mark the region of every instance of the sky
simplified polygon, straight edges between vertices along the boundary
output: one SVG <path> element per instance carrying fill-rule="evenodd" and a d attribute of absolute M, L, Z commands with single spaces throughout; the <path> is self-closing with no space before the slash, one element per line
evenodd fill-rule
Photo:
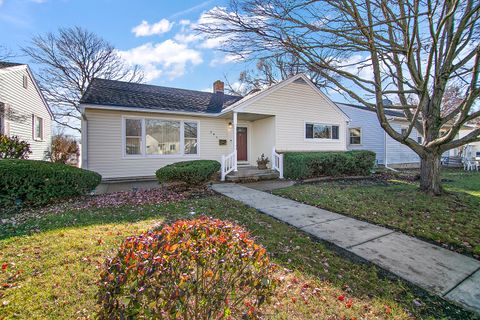
<path fill-rule="evenodd" d="M 12 59 L 16 62 L 29 63 L 29 58 L 22 55 L 20 48 L 28 45 L 34 35 L 53 32 L 62 27 L 80 26 L 99 35 L 114 45 L 128 62 L 141 65 L 145 69 L 146 83 L 206 91 L 211 89 L 213 82 L 226 76 L 232 83 L 236 81 L 240 72 L 253 67 L 253 62 L 233 61 L 230 56 L 226 56 L 218 50 L 219 42 L 202 38 L 192 30 L 193 26 L 204 18 L 204 13 L 218 6 L 225 6 L 225 0 L 194 1 L 190 0 L 134 0 L 0 0 L 0 46 L 5 46 L 18 56 Z M 30 63 L 35 73 L 39 69 Z"/>

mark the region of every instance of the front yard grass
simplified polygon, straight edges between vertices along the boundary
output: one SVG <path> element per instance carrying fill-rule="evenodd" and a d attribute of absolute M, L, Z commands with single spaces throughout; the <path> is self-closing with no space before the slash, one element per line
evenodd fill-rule
<path fill-rule="evenodd" d="M 357 263 L 289 226 L 232 200 L 218 196 L 208 196 L 203 198 L 178 201 L 170 203 L 98 208 L 90 208 L 52 213 L 31 214 L 0 225 L 0 285 L 0 319 L 95 319 L 96 305 L 95 296 L 99 271 L 107 257 L 112 255 L 118 245 L 126 236 L 139 233 L 157 226 L 161 223 L 198 216 L 202 214 L 234 221 L 247 227 L 252 233 L 267 249 L 276 263 L 280 265 L 280 276 L 284 277 L 272 301 L 263 308 L 266 318 L 273 319 L 409 319 L 413 318 L 432 319 L 475 319 L 474 315 L 456 306 L 408 285 L 402 281 L 383 277 L 374 266 Z"/>
<path fill-rule="evenodd" d="M 274 191 L 274 193 L 298 201 L 399 230 L 405 233 L 434 242 L 459 252 L 472 255 L 479 259 L 480 253 L 480 173 L 449 169 L 443 172 L 442 176 L 447 194 L 440 197 L 429 196 L 418 190 L 418 183 L 393 179 L 356 180 L 345 180 L 298 185 Z"/>

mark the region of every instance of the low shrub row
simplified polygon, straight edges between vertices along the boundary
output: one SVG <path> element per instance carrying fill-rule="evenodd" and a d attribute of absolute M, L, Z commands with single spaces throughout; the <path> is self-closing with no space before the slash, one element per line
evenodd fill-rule
<path fill-rule="evenodd" d="M 64 164 L 30 160 L 6 160 L 0 160 L 0 207 L 7 209 L 16 206 L 35 206 L 45 204 L 54 199 L 80 195 L 87 193 L 94 189 L 101 182 L 101 176 L 94 172 L 70 166 Z"/>
<path fill-rule="evenodd" d="M 360 150 L 362 151 L 330 152 L 288 152 L 284 154 L 284 177 L 291 179 L 304 179 L 325 176 L 360 175 L 369 175 L 375 163 L 375 152 Z"/>
<path fill-rule="evenodd" d="M 213 175 L 219 171 L 221 166 L 218 161 L 210 160 L 194 160 L 192 161 L 187 161 L 174 163 L 161 168 L 156 171 L 156 176 L 160 183 L 178 181 L 180 181 L 191 184 L 199 184 L 208 181 Z"/>

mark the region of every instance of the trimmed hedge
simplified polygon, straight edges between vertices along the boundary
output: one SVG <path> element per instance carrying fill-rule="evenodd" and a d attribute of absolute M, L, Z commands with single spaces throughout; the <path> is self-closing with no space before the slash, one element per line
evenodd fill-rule
<path fill-rule="evenodd" d="M 219 171 L 221 167 L 220 163 L 218 161 L 210 160 L 194 160 L 192 161 L 187 161 L 174 163 L 161 168 L 156 171 L 156 176 L 160 183 L 167 182 L 181 181 L 192 184 L 196 184 L 206 182 L 212 177 L 212 175 Z"/>
<path fill-rule="evenodd" d="M 291 179 L 305 179 L 323 176 L 359 175 L 369 175 L 374 166 L 376 157 L 375 152 L 363 150 L 354 151 L 338 152 L 288 152 L 284 154 L 284 177 Z"/>
<path fill-rule="evenodd" d="M 27 206 L 35 206 L 45 204 L 54 199 L 86 194 L 95 188 L 101 181 L 101 177 L 98 173 L 74 167 L 59 163 L 53 163 L 44 161 L 26 160 L 0 160 L 0 206 L 7 208 L 20 205 Z"/>

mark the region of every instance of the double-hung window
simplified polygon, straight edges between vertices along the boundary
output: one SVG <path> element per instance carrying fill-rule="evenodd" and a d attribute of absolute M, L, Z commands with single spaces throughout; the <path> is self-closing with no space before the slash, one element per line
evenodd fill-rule
<path fill-rule="evenodd" d="M 142 155 L 142 125 L 143 119 L 125 119 L 125 155 Z"/>
<path fill-rule="evenodd" d="M 335 140 L 339 139 L 339 125 L 334 125 L 314 123 L 306 123 L 305 128 L 305 138 L 308 140 L 326 139 Z"/>
<path fill-rule="evenodd" d="M 194 155 L 198 153 L 198 124 L 195 122 L 184 122 L 184 153 L 187 155 Z"/>
<path fill-rule="evenodd" d="M 132 155 L 149 157 L 168 156 L 185 156 L 198 155 L 198 123 L 194 121 L 185 121 L 154 118 L 124 118 L 125 133 L 124 137 L 125 145 L 125 156 L 132 156 Z"/>
<path fill-rule="evenodd" d="M 33 115 L 33 139 L 36 140 L 43 140 L 44 132 L 44 125 L 43 118 Z"/>
<path fill-rule="evenodd" d="M 5 111 L 6 107 L 4 103 L 0 102 L 0 135 L 2 135 L 6 134 L 5 125 Z"/>
<path fill-rule="evenodd" d="M 351 128 L 350 127 L 349 132 L 350 145 L 360 145 L 361 143 L 361 128 Z"/>

